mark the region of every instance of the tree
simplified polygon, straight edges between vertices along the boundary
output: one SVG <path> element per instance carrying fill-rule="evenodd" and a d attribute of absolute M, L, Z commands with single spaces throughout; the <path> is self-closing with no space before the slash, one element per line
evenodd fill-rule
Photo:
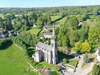
<path fill-rule="evenodd" d="M 65 12 L 63 11 L 60 12 L 61 17 L 64 17 L 65 16 Z"/>
<path fill-rule="evenodd" d="M 86 52 L 90 52 L 91 48 L 89 44 L 87 42 L 83 42 L 85 43 L 82 43 L 82 48 L 81 52 L 83 53 Z"/>
<path fill-rule="evenodd" d="M 11 21 L 10 19 L 7 19 L 6 24 L 7 26 L 7 30 L 12 30 L 12 26 Z"/>
<path fill-rule="evenodd" d="M 55 71 L 52 71 L 50 75 L 57 75 L 59 74 Z"/>
<path fill-rule="evenodd" d="M 45 37 L 42 38 L 43 42 L 45 42 Z"/>
<path fill-rule="evenodd" d="M 38 28 L 42 28 L 44 24 L 43 17 L 41 17 L 43 16 L 39 17 L 37 21 L 38 25 Z"/>
<path fill-rule="evenodd" d="M 100 41 L 100 27 L 93 27 L 89 29 L 88 38 L 90 44 L 95 45 L 99 43 Z"/>
<path fill-rule="evenodd" d="M 56 66 L 53 68 L 57 71 L 60 71 L 60 66 Z"/>
<path fill-rule="evenodd" d="M 3 28 L 4 27 L 3 24 L 3 20 L 1 16 L 0 19 L 0 27 Z"/>
<path fill-rule="evenodd" d="M 62 45 L 61 40 L 58 40 L 58 46 L 61 46 Z"/>
<path fill-rule="evenodd" d="M 67 60 L 65 57 L 63 60 L 63 64 L 66 64 Z"/>
<path fill-rule="evenodd" d="M 31 19 L 37 20 L 37 14 L 35 13 L 31 13 L 30 16 Z"/>
<path fill-rule="evenodd" d="M 89 59 L 88 58 L 88 54 L 86 52 L 83 59 L 85 63 L 88 63 Z"/>
<path fill-rule="evenodd" d="M 84 21 L 88 19 L 89 17 L 87 13 L 85 12 L 82 17 L 82 21 Z"/>
<path fill-rule="evenodd" d="M 71 47 L 72 46 L 76 45 L 75 44 L 78 40 L 78 34 L 76 30 L 70 30 L 72 31 L 68 31 L 68 34 Z"/>
<path fill-rule="evenodd" d="M 63 36 L 62 39 L 62 46 L 65 47 L 66 47 L 68 42 L 68 38 L 65 36 Z"/>
<path fill-rule="evenodd" d="M 69 24 L 73 29 L 77 29 L 78 27 L 78 21 L 76 17 L 74 16 L 73 16 L 69 18 Z"/>
<path fill-rule="evenodd" d="M 79 32 L 80 40 L 82 42 L 83 42 L 87 39 L 88 39 L 89 25 L 88 27 L 87 23 L 83 23 L 82 27 Z"/>
<path fill-rule="evenodd" d="M 75 49 L 78 51 L 76 52 L 80 52 L 82 48 L 82 44 L 80 42 L 76 42 L 75 45 Z"/>
<path fill-rule="evenodd" d="M 92 69 L 92 75 L 99 75 L 100 73 L 100 65 L 94 64 L 93 68 Z"/>

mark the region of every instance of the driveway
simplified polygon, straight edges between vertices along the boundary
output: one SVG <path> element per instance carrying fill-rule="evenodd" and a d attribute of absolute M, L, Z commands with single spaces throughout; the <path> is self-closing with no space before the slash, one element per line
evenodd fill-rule
<path fill-rule="evenodd" d="M 91 65 L 86 68 L 82 70 L 81 68 L 83 61 L 83 56 L 81 54 L 81 59 L 79 61 L 78 67 L 76 69 L 75 75 L 86 75 L 91 71 L 93 66 L 95 63 L 93 62 L 89 64 Z"/>

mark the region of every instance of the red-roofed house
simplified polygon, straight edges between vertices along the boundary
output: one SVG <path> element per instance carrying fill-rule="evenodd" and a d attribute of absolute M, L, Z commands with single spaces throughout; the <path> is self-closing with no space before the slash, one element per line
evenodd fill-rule
<path fill-rule="evenodd" d="M 84 23 L 81 22 L 80 21 L 78 26 L 80 26 Z"/>

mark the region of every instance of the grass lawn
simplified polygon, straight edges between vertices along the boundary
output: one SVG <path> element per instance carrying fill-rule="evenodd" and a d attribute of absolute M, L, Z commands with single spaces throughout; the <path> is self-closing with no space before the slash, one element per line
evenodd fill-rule
<path fill-rule="evenodd" d="M 46 63 L 47 62 L 42 62 L 38 63 L 40 64 L 47 68 L 51 69 L 55 66 L 54 65 Z"/>
<path fill-rule="evenodd" d="M 56 25 L 60 25 L 64 24 L 65 20 L 66 20 L 67 16 L 64 17 L 60 20 L 55 22 Z"/>
<path fill-rule="evenodd" d="M 74 61 L 68 61 L 67 64 L 69 64 L 73 66 L 76 66 L 77 60 L 72 60 Z"/>
<path fill-rule="evenodd" d="M 84 62 L 83 61 L 82 65 L 81 69 L 82 68 L 86 65 L 89 64 Z"/>
<path fill-rule="evenodd" d="M 86 75 L 91 75 L 92 73 L 92 71 L 91 71 Z"/>
<path fill-rule="evenodd" d="M 37 35 L 38 33 L 41 29 L 35 28 L 33 28 L 27 31 L 30 32 L 32 34 L 33 34 Z"/>
<path fill-rule="evenodd" d="M 51 20 L 53 21 L 61 17 L 62 16 L 51 16 Z"/>
<path fill-rule="evenodd" d="M 13 44 L 11 44 L 6 46 L 1 50 L 0 51 L 0 75 L 38 75 L 36 74 L 32 71 L 31 70 L 30 66 L 26 63 L 25 57 L 23 51 L 17 47 Z M 27 72 L 28 67 L 29 69 Z"/>

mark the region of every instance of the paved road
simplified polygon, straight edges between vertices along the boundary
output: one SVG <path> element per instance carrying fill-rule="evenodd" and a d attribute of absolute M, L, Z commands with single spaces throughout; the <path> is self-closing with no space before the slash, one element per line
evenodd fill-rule
<path fill-rule="evenodd" d="M 79 61 L 78 67 L 76 69 L 75 75 L 81 75 L 82 73 L 82 69 L 81 68 L 83 61 L 83 57 L 81 56 L 80 55 L 81 59 Z"/>
<path fill-rule="evenodd" d="M 76 69 L 75 75 L 86 75 L 91 71 L 93 66 L 95 63 L 93 62 L 89 64 L 91 65 L 86 68 L 82 70 L 81 68 L 83 61 L 83 56 L 81 56 L 81 60 L 80 58 L 78 66 Z"/>

